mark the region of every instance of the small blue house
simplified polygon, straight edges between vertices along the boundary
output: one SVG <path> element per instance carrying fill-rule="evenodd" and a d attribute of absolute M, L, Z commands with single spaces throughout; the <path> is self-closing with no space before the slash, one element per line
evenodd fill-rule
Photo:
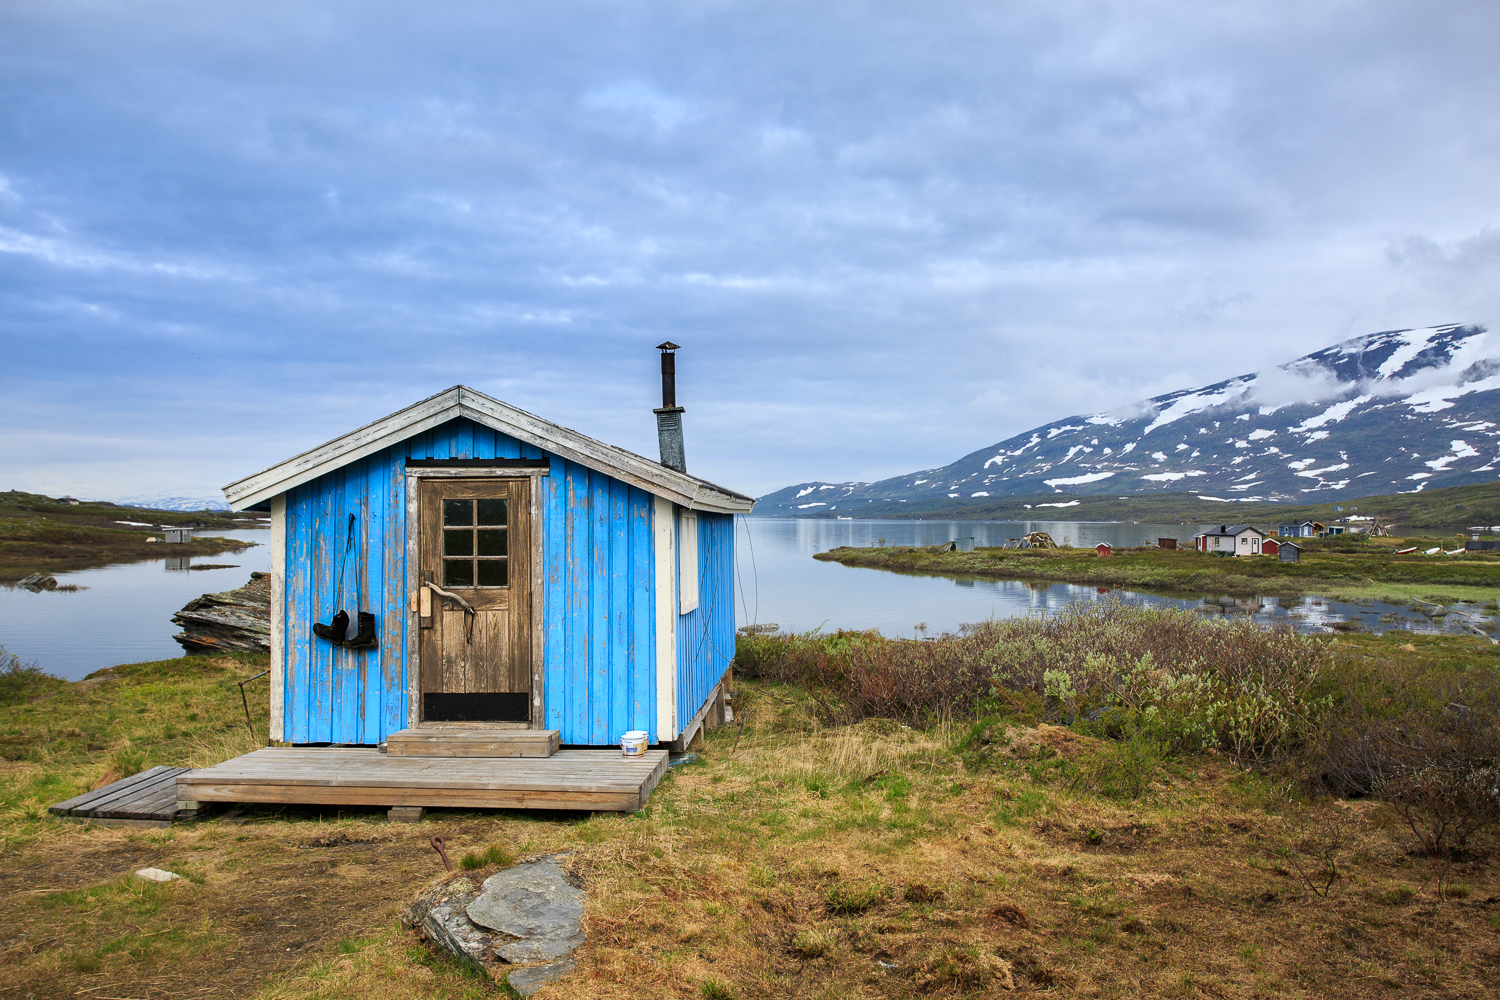
<path fill-rule="evenodd" d="M 657 414 L 664 452 L 676 469 L 588 437 L 463 386 L 454 387 L 224 488 L 232 510 L 270 510 L 272 527 L 271 737 L 287 743 L 379 744 L 399 730 L 460 724 L 558 731 L 564 746 L 617 745 L 625 731 L 644 730 L 653 744 L 682 748 L 721 709 L 735 646 L 733 515 L 751 511 L 753 499 L 682 472 L 681 411 L 669 397 Z M 334 615 L 347 611 L 350 633 L 339 643 Z"/>

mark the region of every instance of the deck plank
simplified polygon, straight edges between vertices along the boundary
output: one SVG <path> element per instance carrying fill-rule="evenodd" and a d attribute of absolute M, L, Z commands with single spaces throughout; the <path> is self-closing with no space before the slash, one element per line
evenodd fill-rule
<path fill-rule="evenodd" d="M 132 776 L 99 788 L 94 789 L 49 807 L 49 811 L 56 815 L 68 815 L 75 811 L 88 809 L 91 804 L 118 794 L 122 790 L 157 778 L 163 772 L 175 769 L 168 766 L 156 766 Z"/>
<path fill-rule="evenodd" d="M 633 811 L 643 804 L 666 770 L 667 752 L 654 750 L 638 758 L 625 758 L 613 750 L 566 750 L 547 757 L 397 757 L 368 749 L 326 748 L 264 748 L 215 766 L 178 775 L 175 792 L 179 801 L 232 801 L 319 804 L 412 805 L 499 808 L 579 809 Z"/>
<path fill-rule="evenodd" d="M 138 774 L 49 807 L 49 811 L 55 815 L 97 821 L 129 821 L 166 826 L 176 814 L 176 780 L 190 770 L 183 767 L 157 766 Z"/>
<path fill-rule="evenodd" d="M 90 800 L 82 806 L 74 808 L 71 815 L 88 815 L 105 812 L 149 789 L 162 782 L 173 784 L 179 772 L 187 770 L 183 768 L 163 767 L 148 780 L 132 783 L 118 782 L 99 790 L 106 793 Z"/>

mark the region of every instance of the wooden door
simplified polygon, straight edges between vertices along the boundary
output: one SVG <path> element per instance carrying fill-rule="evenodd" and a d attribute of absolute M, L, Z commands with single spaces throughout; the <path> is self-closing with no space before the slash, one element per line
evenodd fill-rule
<path fill-rule="evenodd" d="M 422 722 L 494 722 L 527 723 L 530 719 L 532 686 L 531 533 L 528 479 L 425 479 L 419 482 L 419 676 Z M 426 589 L 431 583 L 472 606 L 472 614 L 457 601 Z"/>

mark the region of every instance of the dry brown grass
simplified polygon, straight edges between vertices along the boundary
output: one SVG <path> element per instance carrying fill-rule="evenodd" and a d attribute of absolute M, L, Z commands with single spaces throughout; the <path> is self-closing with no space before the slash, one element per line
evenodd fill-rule
<path fill-rule="evenodd" d="M 495 995 L 498 989 L 430 951 L 399 929 L 398 913 L 442 869 L 426 840 L 442 834 L 453 856 L 499 844 L 519 857 L 564 851 L 588 888 L 587 939 L 576 972 L 541 993 L 542 998 L 991 996 L 1016 990 L 1069 996 L 1362 997 L 1373 995 L 1483 997 L 1500 991 L 1500 888 L 1488 839 L 1458 863 L 1409 855 L 1410 833 L 1380 804 L 1305 803 L 1213 754 L 1176 762 L 1158 773 L 1144 798 L 1130 803 L 1066 791 L 1047 767 L 1059 754 L 1083 761 L 1095 749 L 1063 728 L 1017 730 L 1011 745 L 1026 748 L 980 770 L 966 769 L 953 731 L 910 729 L 881 719 L 841 728 L 820 724 L 806 697 L 791 689 L 744 683 L 737 701 L 748 724 L 709 734 L 702 763 L 676 768 L 639 815 L 437 812 L 419 826 L 387 825 L 379 813 L 252 810 L 163 832 L 88 829 L 41 819 L 45 831 L 5 853 L 0 888 L 11 928 L 0 936 L 0 995 L 69 996 L 223 995 L 342 1000 Z M 121 876 L 146 864 L 182 871 L 196 880 L 135 894 Z"/>

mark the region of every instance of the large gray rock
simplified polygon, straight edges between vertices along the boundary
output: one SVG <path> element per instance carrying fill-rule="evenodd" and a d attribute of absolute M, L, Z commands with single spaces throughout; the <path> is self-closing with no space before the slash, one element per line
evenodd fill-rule
<path fill-rule="evenodd" d="M 206 594 L 191 601 L 172 617 L 172 621 L 185 630 L 173 637 L 190 654 L 208 654 L 224 651 L 269 652 L 270 646 L 270 581 L 268 573 L 255 572 L 245 586 L 232 591 Z"/>
<path fill-rule="evenodd" d="M 480 884 L 474 879 L 461 875 L 429 890 L 412 903 L 402 920 L 403 925 L 422 934 L 434 943 L 470 964 L 486 969 L 494 960 L 494 936 L 467 920 L 466 908 L 480 892 Z"/>
<path fill-rule="evenodd" d="M 485 880 L 480 894 L 467 908 L 468 919 L 474 924 L 500 933 L 516 940 L 496 947 L 496 953 L 503 961 L 515 963 L 553 961 L 569 954 L 583 943 L 582 919 L 584 912 L 584 893 L 570 883 L 555 860 L 549 859 L 517 866 L 500 872 Z"/>
<path fill-rule="evenodd" d="M 481 882 L 462 874 L 437 885 L 414 901 L 402 918 L 403 925 L 418 932 L 462 960 L 483 969 L 495 980 L 505 980 L 524 997 L 532 994 L 545 983 L 566 974 L 576 964 L 569 956 L 586 940 L 582 927 L 585 893 L 571 883 L 555 857 L 512 867 Z"/>

